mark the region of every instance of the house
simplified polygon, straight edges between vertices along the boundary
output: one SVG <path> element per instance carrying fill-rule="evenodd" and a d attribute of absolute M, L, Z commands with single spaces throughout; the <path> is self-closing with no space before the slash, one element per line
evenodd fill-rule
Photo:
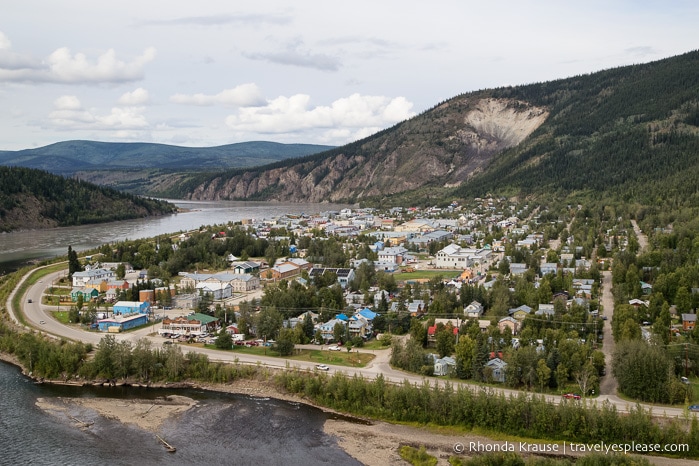
<path fill-rule="evenodd" d="M 532 308 L 526 305 L 522 305 L 516 308 L 510 309 L 509 308 L 508 315 L 520 321 L 524 320 L 526 316 L 530 314 L 532 310 Z"/>
<path fill-rule="evenodd" d="M 74 272 L 72 276 L 72 283 L 74 287 L 81 287 L 85 286 L 87 282 L 98 280 L 106 280 L 108 281 L 114 279 L 116 276 L 114 271 L 105 269 L 97 268 L 99 269 L 95 269 L 78 272 Z"/>
<path fill-rule="evenodd" d="M 466 318 L 473 318 L 477 319 L 482 316 L 484 312 L 484 308 L 482 304 L 476 301 L 474 301 L 464 308 L 464 314 Z"/>
<path fill-rule="evenodd" d="M 114 304 L 113 309 L 113 315 L 142 314 L 146 314 L 150 313 L 150 304 L 147 302 L 123 301 L 119 301 Z"/>
<path fill-rule="evenodd" d="M 100 293 L 96 289 L 92 288 L 83 287 L 81 288 L 73 288 L 71 292 L 71 298 L 72 302 L 77 302 L 80 296 L 82 296 L 82 300 L 86 303 L 98 297 Z"/>
<path fill-rule="evenodd" d="M 363 317 L 359 314 L 356 314 L 350 318 L 348 322 L 349 328 L 350 337 L 354 338 L 355 337 L 367 338 L 371 332 L 372 328 L 368 320 Z"/>
<path fill-rule="evenodd" d="M 642 292 L 644 295 L 648 295 L 652 293 L 652 285 L 649 284 L 645 282 L 641 281 L 641 288 Z"/>
<path fill-rule="evenodd" d="M 325 323 L 322 324 L 317 327 L 320 331 L 323 339 L 327 342 L 334 339 L 334 331 L 335 325 L 339 323 L 344 327 L 348 324 L 345 320 L 334 318 Z"/>
<path fill-rule="evenodd" d="M 438 323 L 442 323 L 445 327 L 446 325 L 451 324 L 454 336 L 458 335 L 459 327 L 454 323 L 453 323 L 448 319 L 435 319 L 438 320 L 447 321 L 447 323 L 441 322 L 436 322 L 434 326 L 429 326 L 427 331 L 428 341 L 434 343 L 436 340 L 436 334 L 438 327 Z"/>
<path fill-rule="evenodd" d="M 109 280 L 105 283 L 107 283 L 107 291 L 112 289 L 119 290 L 126 290 L 130 288 L 130 284 L 125 280 Z"/>
<path fill-rule="evenodd" d="M 161 329 L 157 332 L 162 335 L 180 335 L 197 336 L 208 333 L 205 326 L 203 325 L 201 321 L 183 316 L 179 316 L 171 320 L 167 318 L 162 321 Z"/>
<path fill-rule="evenodd" d="M 559 264 L 553 263 L 543 263 L 540 267 L 540 271 L 542 277 L 549 274 L 554 274 L 554 276 L 557 272 L 557 265 Z"/>
<path fill-rule="evenodd" d="M 540 316 L 554 316 L 555 312 L 554 308 L 554 304 L 550 303 L 541 303 L 543 304 L 539 304 L 537 311 L 536 310 L 535 315 Z"/>
<path fill-rule="evenodd" d="M 103 293 L 107 291 L 108 289 L 107 280 L 101 280 L 97 279 L 99 280 L 92 280 L 88 281 L 85 285 L 86 288 L 92 288 L 98 291 L 98 293 Z"/>
<path fill-rule="evenodd" d="M 309 271 L 309 276 L 312 278 L 322 275 L 326 272 L 332 272 L 336 274 L 338 283 L 340 284 L 343 289 L 347 287 L 350 281 L 354 279 L 355 274 L 353 269 L 345 268 L 330 268 L 314 267 Z"/>
<path fill-rule="evenodd" d="M 498 357 L 496 357 L 488 361 L 485 365 L 485 367 L 490 369 L 491 373 L 491 377 L 493 381 L 503 383 L 505 382 L 507 363 Z"/>
<path fill-rule="evenodd" d="M 512 317 L 508 316 L 503 318 L 498 321 L 498 328 L 500 332 L 504 332 L 505 328 L 509 328 L 512 335 L 516 335 L 519 331 L 521 327 L 521 322 L 516 319 Z"/>
<path fill-rule="evenodd" d="M 414 300 L 413 302 L 407 303 L 408 310 L 409 314 L 413 317 L 416 317 L 424 313 L 425 309 L 425 305 L 424 301 L 420 300 Z"/>
<path fill-rule="evenodd" d="M 682 317 L 682 322 L 683 330 L 686 331 L 690 331 L 694 329 L 696 324 L 697 318 L 697 314 L 692 314 L 684 313 L 680 316 Z"/>
<path fill-rule="evenodd" d="M 433 372 L 435 376 L 442 376 L 447 375 L 456 368 L 456 361 L 454 358 L 446 356 L 446 357 L 439 359 L 434 359 L 434 372 Z"/>
<path fill-rule="evenodd" d="M 408 257 L 407 254 L 408 250 L 400 245 L 396 247 L 391 247 L 385 248 L 378 252 L 378 260 L 389 264 L 393 264 L 400 265 L 406 262 Z"/>
<path fill-rule="evenodd" d="M 509 267 L 510 273 L 511 276 L 523 275 L 527 270 L 527 264 L 523 263 L 511 263 Z"/>
<path fill-rule="evenodd" d="M 643 307 L 647 308 L 649 306 L 649 302 L 638 299 L 633 299 L 629 300 L 629 305 L 630 305 L 637 309 Z"/>

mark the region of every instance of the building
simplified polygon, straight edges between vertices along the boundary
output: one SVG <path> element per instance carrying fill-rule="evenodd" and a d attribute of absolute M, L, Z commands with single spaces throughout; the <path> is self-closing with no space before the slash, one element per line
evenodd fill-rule
<path fill-rule="evenodd" d="M 135 315 L 123 316 L 116 316 L 110 319 L 97 320 L 98 329 L 103 332 L 108 332 L 110 333 L 119 332 L 142 326 L 148 323 L 148 316 L 145 314 L 133 314 Z"/>
<path fill-rule="evenodd" d="M 466 318 L 473 318 L 477 319 L 481 317 L 484 312 L 484 308 L 482 304 L 476 301 L 474 301 L 464 308 L 464 314 Z"/>
<path fill-rule="evenodd" d="M 682 322 L 683 330 L 686 331 L 690 331 L 694 329 L 696 324 L 697 319 L 697 315 L 695 314 L 684 313 L 680 316 L 682 317 Z"/>
<path fill-rule="evenodd" d="M 73 288 L 71 292 L 71 298 L 72 302 L 77 302 L 80 296 L 82 296 L 82 300 L 86 303 L 92 300 L 97 298 L 99 296 L 99 292 L 94 288 L 82 287 L 80 288 Z"/>
<path fill-rule="evenodd" d="M 114 271 L 105 269 L 94 269 L 78 272 L 74 272 L 72 276 L 72 283 L 74 287 L 81 287 L 85 286 L 88 282 L 97 280 L 101 281 L 105 280 L 107 281 L 115 279 L 116 276 Z"/>
<path fill-rule="evenodd" d="M 440 268 L 462 269 L 472 267 L 476 264 L 482 265 L 490 263 L 492 252 L 489 248 L 475 249 L 477 248 L 463 248 L 456 244 L 452 243 L 437 253 L 434 261 L 435 267 Z"/>
<path fill-rule="evenodd" d="M 150 304 L 147 302 L 121 301 L 119 301 L 114 304 L 113 309 L 113 314 L 115 315 L 142 314 L 146 314 L 150 313 Z"/>
<path fill-rule="evenodd" d="M 324 268 L 314 267 L 309 271 L 309 275 L 312 279 L 317 276 L 322 275 L 327 272 L 331 272 L 336 274 L 338 283 L 340 284 L 342 288 L 346 288 L 351 280 L 354 279 L 355 274 L 353 269 L 345 268 Z"/>
<path fill-rule="evenodd" d="M 503 383 L 505 382 L 507 363 L 500 358 L 496 357 L 488 361 L 485 365 L 485 367 L 490 369 L 491 373 L 491 377 L 493 381 Z"/>

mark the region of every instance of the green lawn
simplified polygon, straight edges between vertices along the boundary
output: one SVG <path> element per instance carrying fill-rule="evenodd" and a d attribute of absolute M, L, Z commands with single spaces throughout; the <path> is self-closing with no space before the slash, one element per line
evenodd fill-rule
<path fill-rule="evenodd" d="M 295 349 L 294 354 L 283 359 L 303 361 L 310 361 L 319 364 L 329 364 L 350 367 L 365 367 L 367 363 L 374 359 L 375 355 L 368 353 L 347 352 L 346 350 L 339 351 Z M 235 346 L 230 352 L 263 356 L 279 357 L 278 353 L 273 351 L 271 347 L 259 347 Z M 198 343 L 194 343 L 190 345 L 204 347 L 212 349 L 217 349 L 214 345 L 206 345 Z"/>

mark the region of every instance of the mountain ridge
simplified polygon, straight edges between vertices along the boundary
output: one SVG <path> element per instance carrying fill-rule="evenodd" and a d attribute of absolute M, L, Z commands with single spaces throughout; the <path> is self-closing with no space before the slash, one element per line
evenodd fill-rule
<path fill-rule="evenodd" d="M 649 63 L 625 66 L 548 82 L 481 90 L 455 96 L 414 117 L 364 139 L 313 155 L 246 170 L 231 170 L 190 179 L 162 195 L 203 200 L 257 200 L 389 203 L 430 203 L 496 192 L 507 195 L 553 194 L 567 196 L 576 193 L 599 196 L 610 194 L 626 201 L 650 203 L 673 196 L 683 202 L 699 197 L 699 161 L 690 154 L 699 153 L 699 52 L 695 51 Z"/>

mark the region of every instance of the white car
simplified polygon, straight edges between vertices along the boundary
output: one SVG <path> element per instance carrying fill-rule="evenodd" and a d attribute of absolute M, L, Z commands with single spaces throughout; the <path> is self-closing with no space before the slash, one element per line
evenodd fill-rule
<path fill-rule="evenodd" d="M 326 371 L 328 371 L 330 367 L 324 364 L 320 364 L 315 366 L 317 370 Z"/>
<path fill-rule="evenodd" d="M 333 345 L 327 348 L 329 349 L 327 350 L 332 351 L 341 351 L 341 348 L 336 345 Z"/>

